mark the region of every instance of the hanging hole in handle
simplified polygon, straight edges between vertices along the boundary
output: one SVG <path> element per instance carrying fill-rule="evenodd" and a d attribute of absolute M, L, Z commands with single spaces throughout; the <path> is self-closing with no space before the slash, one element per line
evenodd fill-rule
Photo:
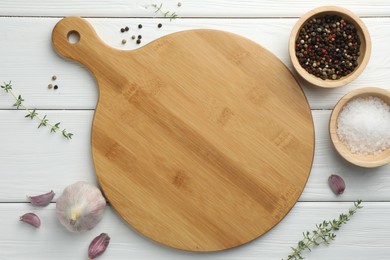
<path fill-rule="evenodd" d="M 80 40 L 80 35 L 77 31 L 71 30 L 73 31 L 68 32 L 67 37 L 68 42 L 71 44 L 77 44 Z"/>

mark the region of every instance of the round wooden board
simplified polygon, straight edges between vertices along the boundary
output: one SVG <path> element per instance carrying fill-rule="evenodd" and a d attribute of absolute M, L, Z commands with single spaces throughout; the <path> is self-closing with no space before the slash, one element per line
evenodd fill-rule
<path fill-rule="evenodd" d="M 99 97 L 92 129 L 92 151 L 97 177 L 107 199 L 122 218 L 142 234 L 158 242 L 174 248 L 195 251 L 215 251 L 239 246 L 260 236 L 277 224 L 291 209 L 302 192 L 308 178 L 314 154 L 314 130 L 311 112 L 304 93 L 291 73 L 277 57 L 254 42 L 234 34 L 212 30 L 195 30 L 180 32 L 163 37 L 135 51 L 123 51 L 114 49 L 102 43 L 89 23 L 77 17 L 69 17 L 60 21 L 53 30 L 53 44 L 58 53 L 67 58 L 78 61 L 86 66 L 96 78 L 99 88 Z M 80 41 L 75 44 L 68 43 L 67 34 L 72 31 L 79 33 Z"/>

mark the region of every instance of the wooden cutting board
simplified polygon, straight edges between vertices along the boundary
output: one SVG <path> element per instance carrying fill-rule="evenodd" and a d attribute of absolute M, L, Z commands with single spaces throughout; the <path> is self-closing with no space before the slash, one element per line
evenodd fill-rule
<path fill-rule="evenodd" d="M 142 234 L 156 241 L 174 248 L 195 251 L 215 251 L 239 246 L 260 236 L 276 225 L 291 209 L 302 192 L 310 172 L 314 150 L 314 131 L 311 112 L 303 91 L 291 73 L 277 57 L 254 42 L 234 34 L 215 30 L 193 30 L 176 33 L 163 37 L 135 51 L 126 51 L 110 48 L 101 41 L 90 24 L 85 19 L 70 17 L 62 20 L 54 27 L 52 38 L 54 47 L 61 56 L 83 63 L 96 78 L 99 88 L 99 97 L 92 128 L 92 151 L 97 176 L 103 192 L 112 206 L 124 220 Z M 70 43 L 67 36 L 70 32 L 79 34 L 80 40 L 74 44 Z"/>

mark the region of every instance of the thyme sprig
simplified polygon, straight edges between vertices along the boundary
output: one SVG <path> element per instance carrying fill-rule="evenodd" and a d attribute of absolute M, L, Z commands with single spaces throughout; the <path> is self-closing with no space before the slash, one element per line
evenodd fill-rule
<path fill-rule="evenodd" d="M 169 18 L 171 22 L 174 18 L 175 19 L 179 16 L 175 13 L 177 12 L 165 11 L 162 10 L 163 4 L 163 3 L 158 4 L 160 5 L 156 4 L 152 4 L 151 6 L 155 9 L 155 13 L 161 13 L 165 18 Z"/>
<path fill-rule="evenodd" d="M 347 223 L 350 220 L 351 216 L 355 214 L 358 209 L 362 208 L 361 204 L 362 200 L 357 200 L 359 201 L 354 202 L 354 207 L 350 209 L 347 214 L 340 214 L 339 218 L 329 221 L 324 220 L 322 223 L 316 225 L 316 230 L 310 231 L 312 232 L 307 231 L 303 233 L 303 240 L 299 241 L 296 247 L 292 247 L 292 254 L 288 255 L 287 260 L 293 260 L 304 259 L 302 254 L 306 249 L 310 251 L 312 247 L 318 246 L 321 244 L 328 244 L 335 239 L 336 235 L 333 231 L 339 230 L 342 225 Z"/>
<path fill-rule="evenodd" d="M 21 95 L 16 96 L 13 92 L 11 81 L 8 83 L 3 82 L 5 84 L 0 86 L 5 92 L 11 94 L 11 96 L 15 99 L 15 103 L 12 105 L 14 106 L 18 109 L 22 108 L 23 109 L 28 113 L 24 116 L 27 118 L 30 118 L 31 120 L 36 119 L 39 123 L 38 128 L 47 126 L 50 127 L 50 133 L 54 132 L 61 131 L 62 135 L 63 136 L 67 139 L 72 139 L 73 133 L 69 132 L 64 129 L 60 130 L 60 127 L 60 122 L 59 122 L 55 124 L 50 123 L 48 119 L 47 118 L 47 114 L 42 117 L 39 116 L 35 109 L 32 110 L 27 108 L 23 103 L 25 101 L 22 97 Z"/>

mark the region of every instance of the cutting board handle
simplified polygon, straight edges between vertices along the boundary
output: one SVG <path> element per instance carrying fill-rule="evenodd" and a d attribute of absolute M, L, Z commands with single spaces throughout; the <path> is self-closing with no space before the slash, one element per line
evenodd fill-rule
<path fill-rule="evenodd" d="M 52 34 L 52 42 L 55 49 L 60 55 L 66 58 L 80 62 L 92 70 L 98 64 L 105 61 L 104 57 L 107 52 L 113 51 L 110 47 L 100 40 L 93 27 L 83 18 L 71 16 L 73 17 L 67 17 L 59 21 L 54 28 Z"/>

